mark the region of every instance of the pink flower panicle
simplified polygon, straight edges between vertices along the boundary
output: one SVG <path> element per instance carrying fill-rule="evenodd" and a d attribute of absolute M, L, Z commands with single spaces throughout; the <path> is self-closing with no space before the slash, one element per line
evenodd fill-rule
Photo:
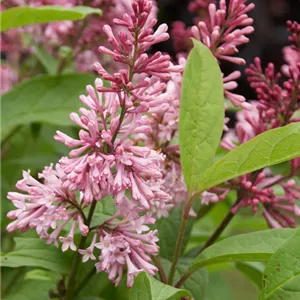
<path fill-rule="evenodd" d="M 299 23 L 295 21 L 293 22 L 289 20 L 290 21 L 287 21 L 288 30 L 291 34 L 290 38 L 289 36 L 289 41 L 294 44 L 296 48 L 300 49 L 300 25 Z"/>
<path fill-rule="evenodd" d="M 145 53 L 150 46 L 168 39 L 167 26 L 163 23 L 154 33 L 153 28 L 157 21 L 151 16 L 152 0 L 138 0 L 132 3 L 132 13 L 123 15 L 123 19 L 114 19 L 113 23 L 119 27 L 117 35 L 109 25 L 104 25 L 103 30 L 107 36 L 112 49 L 104 46 L 98 48 L 101 53 L 110 55 L 121 68 L 111 76 L 99 62 L 94 65 L 99 75 L 110 84 L 105 86 L 99 77 L 95 82 L 95 88 L 89 84 L 86 88 L 87 95 L 81 95 L 80 100 L 86 106 L 79 109 L 79 114 L 71 112 L 70 117 L 73 123 L 80 127 L 78 138 L 74 138 L 58 130 L 54 138 L 71 149 L 68 156 L 61 158 L 55 169 L 46 168 L 41 176 L 45 183 L 39 182 L 25 172 L 24 179 L 17 183 L 17 188 L 25 194 L 11 192 L 8 196 L 17 209 L 8 214 L 9 218 L 17 219 L 8 226 L 9 231 L 19 229 L 23 231 L 34 227 L 41 237 L 58 246 L 58 241 L 62 242 L 62 250 L 77 250 L 74 240 L 75 227 L 79 227 L 80 235 L 87 236 L 92 229 L 96 231 L 91 245 L 86 249 L 78 249 L 85 263 L 88 259 L 97 260 L 94 251 L 95 247 L 100 249 L 99 261 L 96 265 L 98 271 L 108 272 L 109 278 L 118 284 L 122 277 L 124 265 L 127 267 L 127 285 L 132 286 L 134 276 L 143 270 L 152 275 L 158 270 L 151 263 L 150 255 L 156 255 L 158 251 L 156 231 L 149 231 L 147 224 L 153 224 L 155 220 L 152 216 L 158 217 L 165 216 L 173 205 L 170 196 L 166 190 L 164 163 L 166 155 L 148 143 L 141 147 L 132 137 L 151 135 L 154 128 L 151 120 L 167 112 L 171 115 L 163 120 L 165 126 L 174 119 L 178 120 L 178 86 L 175 90 L 169 87 L 171 81 L 181 80 L 182 66 L 171 64 L 169 56 L 158 52 L 151 56 Z M 91 228 L 83 211 L 107 196 L 112 196 L 117 209 L 116 214 L 104 223 Z M 166 127 L 161 133 L 160 139 L 171 139 L 172 133 L 168 133 Z M 71 226 L 69 233 L 62 233 L 68 222 Z M 80 193 L 80 199 L 75 198 L 76 192 Z"/>
<path fill-rule="evenodd" d="M 289 72 L 275 72 L 275 66 L 270 62 L 264 70 L 263 69 L 259 58 L 255 58 L 254 61 L 246 71 L 250 85 L 255 91 L 257 96 L 257 100 L 252 102 L 252 109 L 249 111 L 242 111 L 237 113 L 237 121 L 234 132 L 230 131 L 224 137 L 220 146 L 230 151 L 238 145 L 248 141 L 261 133 L 273 128 L 284 126 L 290 123 L 299 121 L 299 119 L 294 113 L 300 109 L 300 79 L 299 75 L 300 65 L 300 58 L 298 51 L 296 56 L 292 53 L 293 57 L 286 58 L 288 65 L 286 69 Z M 233 182 L 235 186 L 240 186 L 243 191 L 243 197 L 233 210 L 234 213 L 242 206 L 251 206 L 253 211 L 256 212 L 259 204 L 263 206 L 263 214 L 268 223 L 271 227 L 291 227 L 295 226 L 295 221 L 291 215 L 299 216 L 300 211 L 296 203 L 299 199 L 299 192 L 300 188 L 292 178 L 298 175 L 299 171 L 299 158 L 290 161 L 290 173 L 284 177 L 275 175 L 268 169 L 261 170 L 258 174 L 248 174 L 234 180 Z M 281 187 L 284 191 L 284 195 L 277 195 L 274 188 L 276 185 Z M 295 51 L 290 45 L 284 49 L 284 55 L 287 55 L 286 51 Z M 296 28 L 296 24 L 288 21 L 288 26 Z M 226 188 L 232 186 L 232 182 L 226 183 Z M 289 78 L 282 80 L 284 74 Z M 292 41 L 298 40 L 294 35 Z"/>
<path fill-rule="evenodd" d="M 295 181 L 291 179 L 287 181 L 284 181 L 281 175 L 273 176 L 267 172 L 261 171 L 253 182 L 250 179 L 251 174 L 245 175 L 241 177 L 239 183 L 247 195 L 231 210 L 234 214 L 242 206 L 251 206 L 253 211 L 256 212 L 260 203 L 263 207 L 263 215 L 270 227 L 276 228 L 285 227 L 295 227 L 296 222 L 290 214 L 294 214 L 296 217 L 300 216 L 300 209 L 296 203 L 300 198 L 300 187 L 297 187 Z M 274 184 L 279 184 L 284 191 L 284 195 L 280 196 L 276 195 L 273 188 Z"/>
<path fill-rule="evenodd" d="M 226 0 L 220 0 L 218 9 L 214 1 L 195 1 L 191 3 L 191 7 L 200 8 L 206 8 L 208 12 L 207 17 L 202 18 L 198 23 L 190 28 L 185 28 L 184 24 L 180 22 L 174 23 L 172 33 L 175 52 L 188 51 L 192 44 L 188 42 L 188 38 L 192 37 L 200 41 L 208 47 L 219 62 L 225 61 L 239 65 L 244 65 L 246 60 L 235 55 L 239 52 L 238 47 L 248 43 L 249 40 L 247 36 L 255 31 L 252 25 L 253 19 L 247 15 L 254 7 L 253 3 L 246 4 L 247 0 L 230 0 L 227 8 Z M 223 73 L 224 91 L 225 96 L 229 99 L 234 106 L 238 106 L 244 109 L 250 109 L 251 106 L 243 96 L 236 94 L 232 92 L 238 85 L 236 81 L 241 75 L 240 71 L 235 71 L 225 76 Z"/>
<path fill-rule="evenodd" d="M 226 0 L 220 0 L 218 9 L 214 3 L 209 5 L 209 19 L 206 21 L 201 21 L 191 29 L 193 37 L 205 44 L 212 52 L 218 60 L 224 60 L 238 65 L 245 64 L 245 60 L 239 57 L 233 56 L 239 52 L 237 47 L 249 42 L 249 40 L 246 36 L 252 33 L 254 29 L 252 25 L 253 19 L 246 14 L 254 8 L 254 3 L 246 4 L 247 0 L 231 0 L 227 8 Z M 234 106 L 240 106 L 245 109 L 250 109 L 250 105 L 245 102 L 245 98 L 243 96 L 232 93 L 231 90 L 236 88 L 237 86 L 236 80 L 240 77 L 240 72 L 236 71 L 224 78 L 224 82 L 225 96 L 231 101 Z"/>
<path fill-rule="evenodd" d="M 80 232 L 85 236 L 88 232 L 88 228 L 83 224 L 82 219 L 81 210 L 83 206 L 82 200 L 76 198 L 75 193 L 70 191 L 63 186 L 63 177 L 65 176 L 61 167 L 58 163 L 53 169 L 54 166 L 46 167 L 39 177 L 44 181 L 41 183 L 32 177 L 29 172 L 23 172 L 23 179 L 17 182 L 16 187 L 22 192 L 8 192 L 8 199 L 12 201 L 16 209 L 8 213 L 8 218 L 16 220 L 9 224 L 6 229 L 10 232 L 18 229 L 23 232 L 28 230 L 34 228 L 41 238 L 47 239 L 47 243 L 53 243 L 58 247 L 58 239 L 65 225 L 72 220 L 77 221 Z M 74 231 L 74 222 L 71 231 L 68 237 L 68 242 L 71 248 L 75 248 L 72 243 Z"/>

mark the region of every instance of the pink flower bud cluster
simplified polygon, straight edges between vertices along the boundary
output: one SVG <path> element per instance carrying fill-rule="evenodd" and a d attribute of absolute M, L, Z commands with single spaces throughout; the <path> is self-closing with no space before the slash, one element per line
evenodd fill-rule
<path fill-rule="evenodd" d="M 236 206 L 232 208 L 232 212 L 236 213 L 240 207 L 244 206 L 245 207 L 251 206 L 253 211 L 257 213 L 258 205 L 262 205 L 263 209 L 263 214 L 269 226 L 274 228 L 289 227 L 296 227 L 296 220 L 289 214 L 293 214 L 298 218 L 300 215 L 300 209 L 296 202 L 300 200 L 300 187 L 297 186 L 295 181 L 291 179 L 285 182 L 283 177 L 280 175 L 272 176 L 272 174 L 267 175 L 267 172 L 262 171 L 257 175 L 255 180 L 251 182 L 251 174 L 245 175 L 240 178 L 239 185 L 243 190 L 245 195 L 242 199 Z M 284 193 L 282 196 L 275 195 L 273 187 L 276 183 L 283 189 Z"/>
<path fill-rule="evenodd" d="M 251 34 L 254 30 L 252 25 L 253 19 L 248 16 L 248 12 L 254 8 L 254 3 L 246 4 L 247 0 L 230 0 L 227 8 L 226 0 L 219 0 L 219 8 L 213 3 L 208 4 L 208 17 L 203 19 L 190 29 L 189 28 L 185 29 L 184 25 L 180 23 L 176 23 L 173 27 L 173 37 L 176 49 L 182 51 L 187 48 L 187 37 L 191 36 L 200 41 L 208 47 L 219 62 L 223 60 L 235 64 L 241 65 L 245 64 L 245 60 L 241 57 L 233 56 L 239 52 L 238 47 L 249 42 L 247 35 Z M 239 106 L 244 109 L 250 109 L 251 106 L 243 96 L 236 94 L 232 92 L 238 85 L 236 81 L 241 75 L 240 71 L 236 71 L 226 76 L 223 75 L 225 97 L 226 97 L 231 101 L 234 106 Z M 202 1 L 196 1 L 201 5 L 203 5 Z"/>
<path fill-rule="evenodd" d="M 99 63 L 93 64 L 101 78 L 95 80 L 95 87 L 88 85 L 86 89 L 88 95 L 81 95 L 80 100 L 87 108 L 80 108 L 79 113 L 70 113 L 70 119 L 81 128 L 77 139 L 57 130 L 55 139 L 71 149 L 68 156 L 61 158 L 55 169 L 46 168 L 40 177 L 44 180 L 43 184 L 32 178 L 28 173 L 24 173 L 24 179 L 17 183 L 17 188 L 25 193 L 10 192 L 8 196 L 17 209 L 8 214 L 9 218 L 17 219 L 6 228 L 10 231 L 18 229 L 25 231 L 30 228 L 35 228 L 40 237 L 58 246 L 58 241 L 62 242 L 62 251 L 69 249 L 76 251 L 77 247 L 74 242 L 74 235 L 78 226 L 81 235 L 86 236 L 95 229 L 95 234 L 91 245 L 86 249 L 78 249 L 84 261 L 96 259 L 95 248 L 99 248 L 99 261 L 96 265 L 98 271 L 105 271 L 117 285 L 122 277 L 124 267 L 127 267 L 127 285 L 132 286 L 134 276 L 144 270 L 153 276 L 157 269 L 151 263 L 150 256 L 158 254 L 156 231 L 149 231 L 147 224 L 153 224 L 156 217 L 165 216 L 172 206 L 171 197 L 166 189 L 164 162 L 166 156 L 158 147 L 146 142 L 142 147 L 135 137 L 143 137 L 149 141 L 154 129 L 152 121 L 160 115 L 164 117 L 163 127 L 158 136 L 163 140 L 170 140 L 177 131 L 175 126 L 171 131 L 166 125 L 174 120 L 178 123 L 178 86 L 175 90 L 169 86 L 172 80 L 181 80 L 183 66 L 171 64 L 169 56 L 158 52 L 151 56 L 146 53 L 147 49 L 154 44 L 168 39 L 167 26 L 163 23 L 154 33 L 153 28 L 157 20 L 151 17 L 152 0 L 138 0 L 132 4 L 132 13 L 123 15 L 123 19 L 113 19 L 114 24 L 120 26 L 116 34 L 108 24 L 103 27 L 112 49 L 103 46 L 98 48 L 101 53 L 110 55 L 121 66 L 118 71 L 111 74 Z M 96 204 L 108 195 L 113 197 L 117 212 L 113 217 L 101 224 L 92 227 L 84 212 L 88 209 L 92 212 Z M 67 224 L 71 225 L 69 233 L 64 233 Z M 79 200 L 75 197 L 79 193 Z"/>
<path fill-rule="evenodd" d="M 263 69 L 259 58 L 255 58 L 254 62 L 246 71 L 251 87 L 256 90 L 257 100 L 252 102 L 252 108 L 249 112 L 245 110 L 237 113 L 237 121 L 234 132 L 230 131 L 224 137 L 220 145 L 229 151 L 234 149 L 236 145 L 241 144 L 270 129 L 284 126 L 292 122 L 299 122 L 300 120 L 295 113 L 300 110 L 300 78 L 299 74 L 300 68 L 300 56 L 293 54 L 293 59 L 289 58 L 285 60 L 288 62 L 287 71 L 288 79 L 282 80 L 284 74 L 275 71 L 274 65 L 270 62 L 264 70 Z M 295 226 L 295 219 L 290 215 L 300 216 L 300 210 L 297 205 L 300 195 L 300 188 L 292 178 L 298 175 L 300 169 L 299 158 L 290 161 L 290 173 L 286 176 L 273 175 L 271 171 L 267 169 L 261 171 L 256 174 L 247 174 L 231 182 L 226 183 L 222 190 L 214 188 L 211 192 L 216 192 L 213 202 L 216 202 L 215 196 L 222 195 L 219 199 L 220 201 L 225 195 L 220 193 L 228 192 L 230 186 L 239 186 L 242 192 L 242 197 L 238 203 L 233 209 L 234 214 L 242 206 L 251 206 L 253 211 L 256 212 L 259 205 L 263 206 L 263 214 L 268 223 L 271 227 L 291 227 Z M 275 193 L 275 186 L 280 187 L 284 192 L 279 195 Z M 287 49 L 294 51 L 295 46 L 284 48 L 285 57 Z M 297 40 L 294 34 L 292 40 Z M 289 21 L 288 24 L 294 24 Z"/>
<path fill-rule="evenodd" d="M 251 87 L 255 89 L 259 102 L 257 106 L 262 119 L 273 128 L 285 125 L 290 121 L 295 121 L 295 119 L 290 120 L 295 111 L 299 109 L 298 101 L 300 98 L 299 92 L 300 88 L 300 55 L 294 62 L 290 61 L 290 62 L 295 64 L 288 66 L 289 78 L 280 85 L 281 73 L 275 73 L 273 64 L 270 62 L 264 72 L 262 70 L 259 58 L 255 58 L 254 64 L 251 64 L 249 68 L 246 71 Z"/>
<path fill-rule="evenodd" d="M 289 36 L 289 41 L 296 45 L 293 47 L 300 49 L 300 25 L 299 23 L 295 21 L 293 22 L 289 20 L 290 21 L 287 21 L 288 30 L 291 34 L 290 38 Z"/>

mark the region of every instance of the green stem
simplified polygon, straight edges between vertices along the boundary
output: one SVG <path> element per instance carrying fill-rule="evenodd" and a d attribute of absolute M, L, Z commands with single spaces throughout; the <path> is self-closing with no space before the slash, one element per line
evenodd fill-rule
<path fill-rule="evenodd" d="M 80 291 L 88 282 L 93 276 L 96 272 L 96 268 L 94 265 L 91 270 L 88 273 L 84 279 L 80 282 L 78 286 L 75 290 L 74 294 L 77 295 Z"/>
<path fill-rule="evenodd" d="M 231 208 L 228 213 L 220 224 L 212 235 L 207 241 L 204 245 L 205 246 L 201 247 L 196 256 L 197 256 L 210 246 L 218 239 L 232 219 L 232 218 L 236 215 L 231 212 Z M 176 283 L 175 287 L 179 288 L 192 274 L 196 269 L 194 270 L 190 270 L 182 276 L 178 282 Z M 240 197 L 239 197 L 233 205 L 232 207 L 234 207 L 244 198 Z"/>
<path fill-rule="evenodd" d="M 235 215 L 235 214 L 231 212 L 231 208 L 228 213 L 220 224 L 215 231 L 202 247 L 201 247 L 196 256 L 197 256 L 210 246 L 218 239 L 225 229 Z M 240 199 L 238 199 L 233 206 L 233 207 L 237 205 L 239 203 Z"/>
<path fill-rule="evenodd" d="M 174 279 L 176 268 L 181 251 L 182 247 L 183 239 L 185 231 L 189 216 L 190 210 L 195 200 L 198 196 L 199 195 L 198 193 L 188 197 L 188 200 L 184 206 L 183 211 L 179 232 L 177 238 L 175 249 L 174 256 L 171 268 L 169 275 L 168 284 L 172 285 Z"/>
<path fill-rule="evenodd" d="M 117 128 L 114 133 L 112 139 L 112 143 L 113 145 L 115 141 L 121 127 L 123 121 L 126 114 L 126 108 L 124 107 L 123 106 L 121 112 L 120 116 L 119 121 Z"/>
<path fill-rule="evenodd" d="M 74 258 L 70 275 L 68 283 L 66 298 L 65 300 L 72 300 L 73 298 L 74 293 L 74 289 L 76 282 L 76 277 L 78 270 L 81 258 L 81 254 L 77 251 Z M 94 213 L 97 202 L 94 200 L 91 206 L 86 223 L 85 224 L 85 225 L 90 226 L 91 221 Z M 87 237 L 88 236 L 82 236 L 79 244 L 78 249 L 82 249 L 84 248 Z"/>
<path fill-rule="evenodd" d="M 168 284 L 171 285 L 172 285 L 174 279 L 176 268 L 180 254 L 182 246 L 183 239 L 186 226 L 188 219 L 182 218 L 179 231 L 177 238 L 176 245 L 175 249 L 174 256 L 171 268 L 169 275 Z"/>
<path fill-rule="evenodd" d="M 74 50 L 85 29 L 88 23 L 88 16 L 86 16 L 83 20 L 79 30 L 77 34 L 72 41 L 71 45 L 70 47 Z M 64 56 L 60 61 L 57 68 L 57 74 L 61 74 L 66 66 L 68 62 L 69 57 Z M 74 54 L 73 52 L 72 57 L 77 56 L 75 55 L 79 52 L 78 51 L 74 51 Z"/>

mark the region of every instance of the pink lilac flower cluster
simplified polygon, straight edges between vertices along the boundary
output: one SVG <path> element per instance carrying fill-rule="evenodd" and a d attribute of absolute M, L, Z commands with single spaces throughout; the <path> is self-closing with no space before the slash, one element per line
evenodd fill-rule
<path fill-rule="evenodd" d="M 200 41 L 208 47 L 219 62 L 224 61 L 240 65 L 247 63 L 242 57 L 233 56 L 239 52 L 238 47 L 249 42 L 247 35 L 251 34 L 254 30 L 252 25 L 253 19 L 248 16 L 248 12 L 254 8 L 254 3 L 246 4 L 247 0 L 230 0 L 227 8 L 226 0 L 220 0 L 218 9 L 215 3 L 208 3 L 212 1 L 196 1 L 200 6 L 207 7 L 208 13 L 207 18 L 202 18 L 196 25 L 186 29 L 184 24 L 178 22 L 174 24 L 172 34 L 174 42 L 175 50 L 186 50 L 191 43 L 187 44 L 187 38 L 191 36 Z M 231 92 L 238 86 L 236 81 L 241 75 L 240 71 L 235 71 L 225 76 L 223 73 L 224 90 L 225 96 L 231 101 L 234 106 L 238 106 L 250 110 L 251 106 L 243 96 Z M 183 43 L 181 47 L 180 41 Z"/>
<path fill-rule="evenodd" d="M 279 72 L 276 73 L 274 65 L 270 62 L 263 71 L 259 58 L 255 58 L 254 62 L 246 71 L 250 85 L 255 91 L 257 96 L 257 100 L 252 102 L 252 107 L 251 111 L 242 111 L 237 114 L 237 121 L 234 132 L 230 132 L 226 134 L 222 141 L 221 146 L 228 150 L 234 149 L 236 145 L 246 142 L 261 133 L 271 129 L 287 125 L 287 124 L 300 121 L 299 115 L 300 107 L 300 49 L 297 43 L 300 39 L 300 34 L 299 25 L 295 22 L 288 22 L 289 31 L 293 33 L 292 38 L 296 45 L 285 47 L 283 51 L 287 64 L 283 70 L 283 74 Z M 225 184 L 225 187 L 214 189 L 210 192 L 217 192 L 214 195 L 214 202 L 216 202 L 217 194 L 223 195 L 219 200 L 223 200 L 225 196 L 233 186 L 238 186 L 243 191 L 240 201 L 232 210 L 235 214 L 241 206 L 250 206 L 255 213 L 261 204 L 263 208 L 263 214 L 268 223 L 272 227 L 294 227 L 296 223 L 292 215 L 296 216 L 300 216 L 300 209 L 297 203 L 300 199 L 300 187 L 292 177 L 299 175 L 300 165 L 300 159 L 298 158 L 291 161 L 289 174 L 285 176 L 279 175 L 273 175 L 270 169 L 265 169 L 255 174 L 248 174 Z M 279 196 L 274 190 L 276 186 L 281 188 L 282 192 Z M 205 194 L 204 202 L 210 202 L 210 201 Z M 284 74 L 288 77 L 283 80 Z"/>
<path fill-rule="evenodd" d="M 168 39 L 167 26 L 163 24 L 153 31 L 157 19 L 150 16 L 153 8 L 152 0 L 138 0 L 132 3 L 132 13 L 123 15 L 122 19 L 115 18 L 112 22 L 122 30 L 115 31 L 107 24 L 103 28 L 111 48 L 103 46 L 99 47 L 100 52 L 111 56 L 122 68 L 111 75 L 99 62 L 94 64 L 95 69 L 102 78 L 95 79 L 95 87 L 87 85 L 87 95 L 81 95 L 80 100 L 88 108 L 80 108 L 79 114 L 71 113 L 70 119 L 81 128 L 78 139 L 57 131 L 55 139 L 72 149 L 67 157 L 61 158 L 54 168 L 50 165 L 40 176 L 42 184 L 24 171 L 24 179 L 17 183 L 17 188 L 24 193 L 12 192 L 7 196 L 17 208 L 8 214 L 9 218 L 17 219 L 6 228 L 10 231 L 18 229 L 24 231 L 33 227 L 41 237 L 58 246 L 58 241 L 62 242 L 62 250 L 77 250 L 73 239 L 77 226 L 82 236 L 87 236 L 91 231 L 95 231 L 91 245 L 87 249 L 77 249 L 83 255 L 83 261 L 90 259 L 95 260 L 98 255 L 99 261 L 96 265 L 98 271 L 105 271 L 116 284 L 120 282 L 124 268 L 127 268 L 127 285 L 131 286 L 135 275 L 144 270 L 153 275 L 157 269 L 151 262 L 151 256 L 158 254 L 156 231 L 149 230 L 148 224 L 155 223 L 155 218 L 166 214 L 170 207 L 171 196 L 166 192 L 164 184 L 164 164 L 165 156 L 158 148 L 138 145 L 132 137 L 143 135 L 151 135 L 152 131 L 150 120 L 152 115 L 168 111 L 176 101 L 174 94 L 169 91 L 166 82 L 182 73 L 182 66 L 172 64 L 168 55 L 157 52 L 152 55 L 145 53 L 150 46 Z M 115 215 L 101 224 L 90 227 L 91 216 L 98 202 L 107 196 L 112 196 L 117 210 Z M 67 223 L 72 224 L 69 233 L 64 236 Z M 90 208 L 89 217 L 83 213 Z M 100 249 L 99 255 L 95 252 L 96 248 Z M 102 79 L 108 83 L 104 85 Z"/>
<path fill-rule="evenodd" d="M 80 72 L 93 72 L 93 62 L 101 57 L 101 60 L 106 62 L 106 67 L 115 68 L 111 61 L 100 55 L 98 51 L 98 44 L 106 44 L 106 37 L 102 27 L 106 24 L 110 24 L 115 29 L 120 28 L 111 21 L 117 17 L 121 17 L 124 13 L 130 11 L 132 0 L 94 0 L 90 1 L 74 0 L 70 1 L 56 0 L 36 0 L 24 1 L 8 0 L 1 3 L 1 10 L 19 6 L 26 6 L 38 7 L 46 5 L 58 5 L 70 8 L 80 5 L 84 5 L 100 9 L 104 12 L 101 17 L 97 15 L 89 15 L 83 20 L 74 22 L 70 21 L 64 21 L 45 24 L 41 24 L 11 29 L 1 34 L 1 52 L 5 54 L 7 63 L 14 71 L 19 82 L 33 75 L 27 72 L 20 72 L 22 65 L 27 58 L 35 55 L 36 47 L 31 45 L 41 46 L 51 55 L 60 61 L 62 57 L 61 47 L 69 47 L 73 53 L 73 61 L 75 61 L 75 69 Z M 27 34 L 32 41 L 25 45 L 23 37 Z M 152 17 L 157 16 L 156 7 L 154 6 L 151 12 Z M 2 76 L 6 76 L 6 82 L 10 79 L 4 71 Z M 16 81 L 10 81 L 12 85 Z"/>

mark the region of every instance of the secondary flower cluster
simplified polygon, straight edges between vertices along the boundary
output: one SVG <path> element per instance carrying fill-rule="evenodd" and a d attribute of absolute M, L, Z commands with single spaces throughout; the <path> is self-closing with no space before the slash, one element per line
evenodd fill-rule
<path fill-rule="evenodd" d="M 174 24 L 172 34 L 175 48 L 178 52 L 188 50 L 191 44 L 186 40 L 191 36 L 205 44 L 212 52 L 219 62 L 223 60 L 232 63 L 240 65 L 246 64 L 244 58 L 233 56 L 239 52 L 238 47 L 250 41 L 246 36 L 252 33 L 254 29 L 252 25 L 253 19 L 246 14 L 254 8 L 254 3 L 246 4 L 247 0 L 233 0 L 229 1 L 228 8 L 225 0 L 220 0 L 218 9 L 213 1 L 193 1 L 190 8 L 193 11 L 201 8 L 207 10 L 207 17 L 204 16 L 201 21 L 197 21 L 197 25 L 186 29 L 184 24 L 177 22 Z M 250 109 L 251 106 L 243 96 L 234 93 L 231 91 L 237 87 L 236 81 L 241 75 L 240 71 L 235 71 L 225 77 L 223 73 L 224 90 L 225 96 L 231 101 L 234 106 L 239 106 L 244 109 Z"/>
<path fill-rule="evenodd" d="M 17 219 L 6 228 L 10 231 L 18 229 L 25 231 L 30 228 L 35 228 L 40 237 L 58 246 L 58 240 L 63 243 L 62 250 L 71 249 L 75 252 L 74 236 L 77 226 L 82 236 L 87 236 L 92 230 L 96 231 L 92 243 L 87 249 L 78 249 L 79 253 L 83 255 L 83 262 L 89 258 L 95 259 L 94 248 L 100 248 L 99 261 L 96 265 L 98 271 L 109 272 L 109 278 L 118 284 L 122 277 L 124 266 L 127 266 L 127 285 L 131 286 L 135 275 L 144 270 L 153 275 L 157 268 L 151 264 L 150 256 L 158 254 L 156 231 L 150 231 L 146 224 L 153 224 L 156 217 L 165 215 L 171 206 L 171 198 L 164 188 L 164 172 L 163 168 L 165 156 L 159 149 L 138 144 L 131 137 L 141 135 L 151 135 L 152 127 L 149 120 L 158 113 L 165 112 L 173 105 L 175 95 L 169 91 L 165 82 L 183 71 L 182 66 L 171 64 L 169 56 L 158 52 L 151 56 L 145 53 L 151 45 L 168 39 L 167 27 L 164 23 L 152 32 L 157 20 L 151 17 L 152 0 L 138 0 L 132 3 L 132 13 L 123 15 L 122 19 L 114 19 L 113 23 L 121 28 L 116 35 L 110 25 L 105 25 L 103 29 L 112 48 L 101 46 L 98 51 L 109 55 L 122 66 L 116 73 L 109 74 L 99 62 L 94 64 L 95 69 L 104 80 L 109 83 L 104 85 L 102 80 L 98 78 L 95 82 L 95 87 L 87 86 L 87 95 L 81 95 L 80 100 L 88 108 L 80 108 L 79 114 L 71 113 L 70 119 L 81 128 L 78 139 L 57 131 L 55 139 L 72 149 L 67 157 L 62 157 L 55 167 L 47 167 L 40 177 L 45 182 L 41 183 L 24 171 L 24 179 L 17 183 L 17 188 L 24 193 L 10 192 L 8 198 L 13 201 L 17 209 L 8 214 L 9 218 Z M 101 224 L 91 227 L 91 218 L 98 202 L 107 196 L 112 196 L 117 210 L 113 217 Z M 70 232 L 64 237 L 67 223 L 71 226 Z M 89 215 L 85 216 L 88 209 Z"/>
<path fill-rule="evenodd" d="M 228 150 L 234 149 L 236 145 L 246 142 L 261 133 L 271 129 L 287 125 L 292 122 L 300 122 L 298 113 L 300 109 L 300 48 L 298 43 L 300 36 L 299 24 L 288 22 L 289 31 L 293 33 L 291 40 L 297 43 L 296 45 L 285 47 L 283 51 L 287 64 L 282 69 L 282 73 L 276 73 L 273 63 L 269 63 L 264 71 L 261 65 L 259 58 L 255 58 L 254 62 L 246 71 L 250 85 L 255 89 L 257 97 L 257 101 L 253 101 L 251 111 L 242 111 L 237 114 L 237 121 L 234 132 L 229 132 L 223 139 L 221 146 Z M 296 203 L 300 198 L 300 188 L 292 177 L 299 175 L 299 158 L 291 160 L 289 170 L 286 176 L 272 174 L 271 170 L 265 169 L 255 174 L 248 174 L 240 177 L 232 182 L 228 182 L 223 188 L 214 190 L 218 194 L 222 193 L 221 201 L 233 186 L 238 186 L 243 192 L 237 204 L 232 211 L 236 213 L 240 206 L 251 206 L 253 211 L 256 212 L 259 204 L 263 205 L 263 214 L 268 223 L 271 227 L 291 227 L 295 226 L 295 221 L 291 215 L 300 216 L 300 209 Z M 281 194 L 274 192 L 276 186 L 281 188 Z M 283 75 L 287 75 L 287 79 L 282 80 Z M 214 195 L 215 203 L 218 196 Z"/>

